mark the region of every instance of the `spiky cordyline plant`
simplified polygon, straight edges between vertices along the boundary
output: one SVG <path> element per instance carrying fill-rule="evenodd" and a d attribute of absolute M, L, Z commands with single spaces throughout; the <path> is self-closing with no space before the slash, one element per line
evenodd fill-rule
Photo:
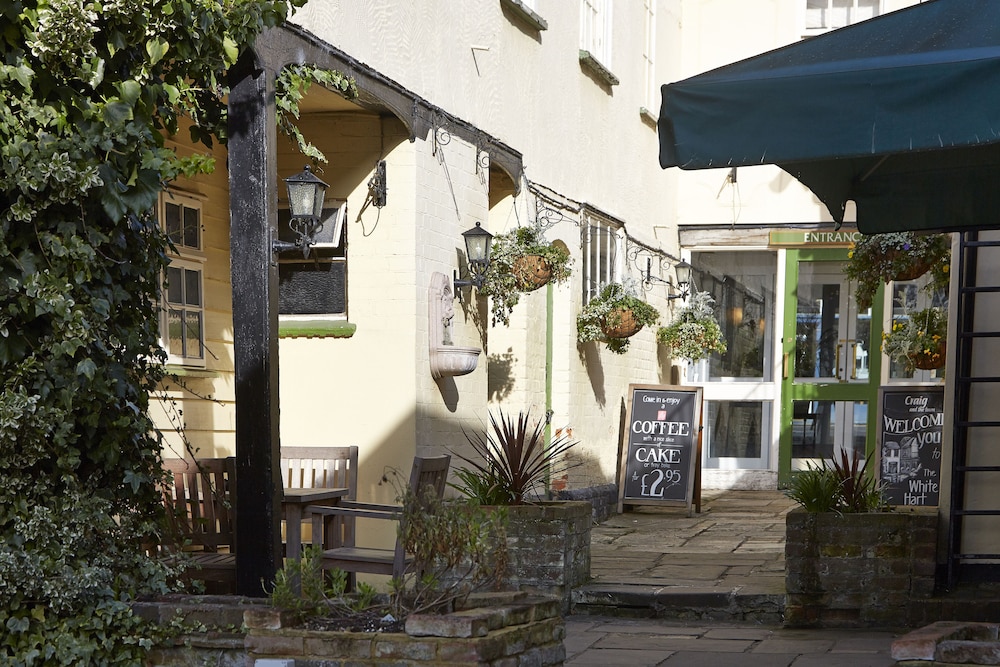
<path fill-rule="evenodd" d="M 566 471 L 572 464 L 559 460 L 566 451 L 577 444 L 565 435 L 556 436 L 546 447 L 544 432 L 546 425 L 540 419 L 531 426 L 528 412 L 520 412 L 516 420 L 498 409 L 498 415 L 490 414 L 490 430 L 484 432 L 465 433 L 467 439 L 482 461 L 471 459 L 456 452 L 455 455 L 471 467 L 458 470 L 458 476 L 465 484 L 453 485 L 462 493 L 485 504 L 498 504 L 515 505 L 524 504 L 525 495 L 549 477 Z"/>

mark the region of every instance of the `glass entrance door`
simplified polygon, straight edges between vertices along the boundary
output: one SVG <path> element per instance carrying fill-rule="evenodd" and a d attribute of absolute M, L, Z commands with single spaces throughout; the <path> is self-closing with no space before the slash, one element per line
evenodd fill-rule
<path fill-rule="evenodd" d="M 881 356 L 879 349 L 881 313 L 874 317 L 871 309 L 859 311 L 852 286 L 842 272 L 846 249 L 790 250 L 787 254 L 787 272 L 786 315 L 783 334 L 781 476 L 839 455 L 839 450 L 858 451 L 863 457 L 873 444 L 874 418 Z"/>

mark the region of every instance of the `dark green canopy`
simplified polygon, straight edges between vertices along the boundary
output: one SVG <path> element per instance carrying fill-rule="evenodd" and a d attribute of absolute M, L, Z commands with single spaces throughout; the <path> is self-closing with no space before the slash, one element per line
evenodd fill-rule
<path fill-rule="evenodd" d="M 1000 227 L 1000 0 L 931 0 L 664 86 L 659 125 L 661 167 L 695 169 L 775 164 L 793 175 L 817 195 L 838 222 L 842 222 L 846 200 L 856 201 L 859 229 L 867 233 L 901 230 L 946 230 Z"/>

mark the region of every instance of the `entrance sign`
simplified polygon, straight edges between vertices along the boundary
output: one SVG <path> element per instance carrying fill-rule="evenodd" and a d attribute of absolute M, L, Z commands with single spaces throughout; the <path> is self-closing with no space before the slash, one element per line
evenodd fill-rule
<path fill-rule="evenodd" d="M 944 393 L 943 387 L 911 386 L 893 386 L 880 388 L 878 437 L 879 471 L 884 487 L 886 499 L 890 505 L 911 506 L 937 506 L 939 502 Z"/>
<path fill-rule="evenodd" d="M 631 384 L 629 388 L 629 398 L 626 410 L 625 429 L 620 440 L 619 455 L 619 513 L 628 505 L 685 505 L 691 517 L 696 488 L 698 493 L 697 504 L 700 512 L 700 461 L 702 389 L 698 388 L 663 385 L 643 385 Z"/>

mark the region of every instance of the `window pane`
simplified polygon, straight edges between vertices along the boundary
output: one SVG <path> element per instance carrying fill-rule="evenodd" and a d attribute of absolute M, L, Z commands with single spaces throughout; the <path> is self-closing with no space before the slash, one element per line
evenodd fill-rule
<path fill-rule="evenodd" d="M 305 262 L 283 261 L 279 263 L 279 314 L 339 314 L 346 313 L 346 264 L 341 261 L 309 261 Z"/>
<path fill-rule="evenodd" d="M 710 358 L 710 378 L 748 378 L 770 380 L 770 352 L 774 319 L 774 288 L 776 268 L 776 255 L 772 252 L 728 252 L 697 252 L 692 254 L 692 264 L 696 267 L 694 280 L 697 291 L 708 291 L 715 300 L 715 314 L 727 343 L 727 352 L 723 355 L 713 354 Z"/>
<path fill-rule="evenodd" d="M 167 301 L 172 304 L 184 304 L 183 294 L 184 284 L 182 277 L 183 269 L 171 266 L 167 270 Z"/>
<path fill-rule="evenodd" d="M 183 237 L 181 219 L 181 207 L 176 204 L 168 203 L 165 204 L 165 215 L 166 219 L 164 222 L 166 233 L 171 242 L 177 245 L 183 245 Z"/>
<path fill-rule="evenodd" d="M 200 210 L 195 208 L 184 207 L 184 238 L 183 242 L 185 246 L 196 249 L 200 249 L 201 245 L 200 240 Z"/>
<path fill-rule="evenodd" d="M 168 336 L 168 351 L 170 355 L 183 356 L 184 352 L 183 331 L 182 320 L 183 314 L 181 310 L 171 308 L 168 311 L 167 322 Z"/>
<path fill-rule="evenodd" d="M 763 403 L 743 401 L 737 402 L 708 402 L 709 458 L 724 458 L 757 459 L 761 457 L 761 427 L 763 416 Z"/>
<path fill-rule="evenodd" d="M 201 271 L 191 270 L 185 270 L 185 294 L 184 305 L 198 306 L 202 305 L 201 292 Z"/>
<path fill-rule="evenodd" d="M 844 27 L 850 24 L 851 20 L 851 11 L 853 7 L 854 0 L 832 0 L 832 7 L 828 16 L 828 23 L 827 27 L 834 29 Z"/>
<path fill-rule="evenodd" d="M 199 312 L 186 311 L 184 315 L 185 327 L 185 352 L 184 356 L 190 358 L 203 358 L 202 339 L 202 314 Z"/>

